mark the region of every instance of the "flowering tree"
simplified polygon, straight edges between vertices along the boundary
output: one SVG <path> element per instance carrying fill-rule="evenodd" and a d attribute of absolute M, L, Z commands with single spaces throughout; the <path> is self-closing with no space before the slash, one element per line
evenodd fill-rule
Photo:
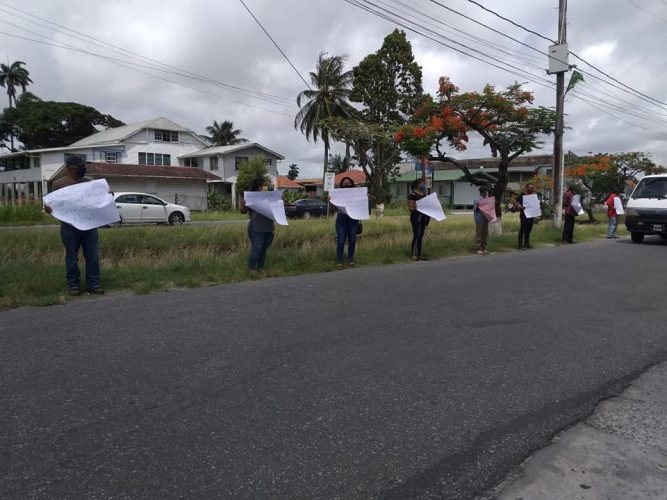
<path fill-rule="evenodd" d="M 458 88 L 446 77 L 440 77 L 437 102 L 427 99 L 413 117 L 419 128 L 429 131 L 423 139 L 435 138 L 429 150 L 430 158 L 443 161 L 456 161 L 442 153 L 443 141 L 457 151 L 465 151 L 469 131 L 477 132 L 483 139 L 485 145 L 489 145 L 493 157 L 499 159 L 497 181 L 493 187 L 492 193 L 496 198 L 496 213 L 501 218 L 501 201 L 508 183 L 508 168 L 511 161 L 517 157 L 541 146 L 540 135 L 547 135 L 553 132 L 556 120 L 556 111 L 543 107 L 533 107 L 533 94 L 523 90 L 518 83 L 508 86 L 506 90 L 498 91 L 491 85 L 486 85 L 481 93 L 477 92 L 460 93 Z M 415 150 L 407 139 L 412 139 L 406 129 L 404 134 L 397 134 L 395 139 L 407 153 Z M 457 163 L 464 173 L 464 177 L 472 183 L 478 185 L 488 182 L 471 172 L 465 165 Z"/>

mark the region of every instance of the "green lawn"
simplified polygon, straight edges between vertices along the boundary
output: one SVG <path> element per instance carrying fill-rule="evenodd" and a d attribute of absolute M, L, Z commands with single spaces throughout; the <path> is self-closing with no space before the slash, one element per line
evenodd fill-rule
<path fill-rule="evenodd" d="M 246 260 L 249 249 L 245 224 L 206 227 L 188 226 L 157 226 L 117 227 L 100 230 L 103 287 L 110 293 L 128 290 L 140 293 L 183 287 L 195 287 L 253 279 L 246 270 Z M 27 227 L 23 230 L 0 232 L 3 250 L 0 257 L 0 308 L 63 303 L 72 299 L 65 294 L 64 255 L 58 231 Z M 290 221 L 289 227 L 277 227 L 275 241 L 268 253 L 266 276 L 271 277 L 335 271 L 334 219 Z M 408 261 L 411 232 L 409 221 L 405 215 L 364 222 L 364 231 L 358 242 L 356 260 L 360 266 L 373 266 Z M 471 253 L 474 237 L 474 226 L 471 215 L 451 216 L 443 222 L 430 222 L 424 242 L 425 254 L 432 259 Z M 518 216 L 510 215 L 503 220 L 504 235 L 490 238 L 489 251 L 495 252 L 512 250 L 516 247 Z M 532 242 L 535 247 L 551 245 L 560 240 L 560 233 L 551 227 L 550 222 L 544 221 L 534 227 Z M 575 231 L 575 239 L 582 241 L 604 236 L 607 224 L 578 224 Z"/>

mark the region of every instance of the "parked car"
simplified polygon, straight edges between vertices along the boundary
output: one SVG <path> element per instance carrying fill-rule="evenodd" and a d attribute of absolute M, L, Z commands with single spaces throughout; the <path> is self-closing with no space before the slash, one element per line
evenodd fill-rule
<path fill-rule="evenodd" d="M 189 208 L 184 206 L 169 203 L 153 195 L 144 193 L 124 192 L 114 193 L 114 198 L 121 217 L 121 224 L 144 223 L 168 223 L 173 225 L 177 225 L 187 221 L 191 221 L 191 212 Z"/>
<path fill-rule="evenodd" d="M 667 240 L 667 173 L 658 175 L 648 175 L 642 178 L 635 188 L 627 203 L 625 218 L 625 225 L 631 235 L 632 242 L 641 243 L 646 235 L 658 235 Z"/>
<path fill-rule="evenodd" d="M 295 218 L 302 217 L 307 219 L 315 216 L 319 217 L 325 215 L 327 211 L 327 203 L 317 198 L 305 198 L 286 205 L 285 209 L 287 217 Z"/>

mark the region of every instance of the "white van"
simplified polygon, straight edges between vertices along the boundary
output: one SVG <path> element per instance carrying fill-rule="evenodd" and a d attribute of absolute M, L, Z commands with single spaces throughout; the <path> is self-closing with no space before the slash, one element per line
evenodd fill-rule
<path fill-rule="evenodd" d="M 646 235 L 657 235 L 667 240 L 667 173 L 657 175 L 648 175 L 642 178 L 635 188 L 627 204 L 625 222 L 626 227 L 630 233 L 632 241 L 636 243 L 641 243 Z"/>

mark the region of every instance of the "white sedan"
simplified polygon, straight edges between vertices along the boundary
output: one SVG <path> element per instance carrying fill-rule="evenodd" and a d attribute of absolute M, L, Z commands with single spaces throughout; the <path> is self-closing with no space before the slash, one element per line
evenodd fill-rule
<path fill-rule="evenodd" d="M 191 212 L 189 208 L 184 206 L 168 203 L 158 197 L 145 193 L 122 192 L 113 194 L 120 215 L 122 224 L 143 223 L 158 223 L 181 224 L 186 221 L 191 221 Z"/>

